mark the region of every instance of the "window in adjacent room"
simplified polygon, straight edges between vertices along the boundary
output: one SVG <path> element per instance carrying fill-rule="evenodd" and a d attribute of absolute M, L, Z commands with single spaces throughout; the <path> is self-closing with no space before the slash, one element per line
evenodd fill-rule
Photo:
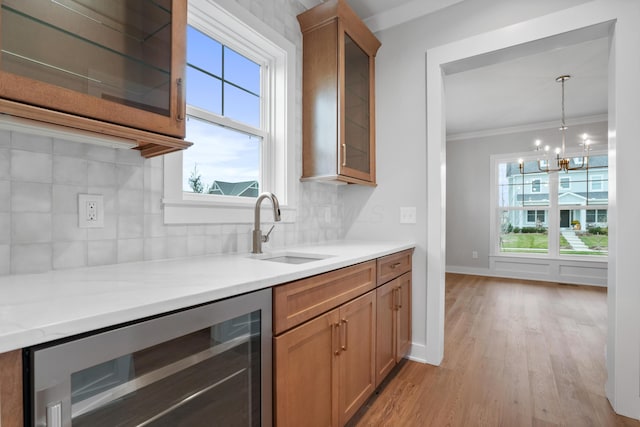
<path fill-rule="evenodd" d="M 608 195 L 608 161 L 606 153 L 595 153 L 590 157 L 590 169 L 551 173 L 539 172 L 535 159 L 524 159 L 525 174 L 521 174 L 516 155 L 493 159 L 495 174 L 493 194 L 495 210 L 492 215 L 493 231 L 492 236 L 494 253 L 513 254 L 524 256 L 540 255 L 549 256 L 606 256 L 608 252 L 608 225 L 607 221 Z"/>

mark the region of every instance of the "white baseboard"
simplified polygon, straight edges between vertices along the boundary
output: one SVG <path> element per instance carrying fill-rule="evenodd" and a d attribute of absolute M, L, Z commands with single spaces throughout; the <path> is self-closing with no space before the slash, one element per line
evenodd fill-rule
<path fill-rule="evenodd" d="M 407 358 L 410 360 L 426 364 L 427 363 L 426 350 L 426 346 L 422 344 L 412 343 L 410 352 Z"/>
<path fill-rule="evenodd" d="M 451 273 L 475 275 L 481 276 L 543 281 L 563 284 L 607 287 L 607 275 L 608 263 L 601 261 L 587 261 L 568 259 L 553 259 L 495 256 L 491 256 L 490 261 L 490 268 L 478 268 L 463 266 L 446 265 L 446 272 Z"/>

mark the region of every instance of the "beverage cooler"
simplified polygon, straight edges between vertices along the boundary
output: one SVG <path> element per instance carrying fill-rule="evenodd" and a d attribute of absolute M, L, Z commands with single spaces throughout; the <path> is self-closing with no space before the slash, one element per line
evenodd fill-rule
<path fill-rule="evenodd" d="M 36 427 L 68 427 L 251 426 L 270 426 L 272 422 L 271 403 L 272 366 L 271 353 L 271 289 L 266 289 L 80 337 L 51 344 L 25 349 L 26 425 Z"/>

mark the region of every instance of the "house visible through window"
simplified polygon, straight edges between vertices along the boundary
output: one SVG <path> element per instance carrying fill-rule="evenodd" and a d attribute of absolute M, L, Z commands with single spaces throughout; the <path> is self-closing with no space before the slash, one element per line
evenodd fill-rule
<path fill-rule="evenodd" d="M 262 127 L 261 69 L 260 65 L 193 27 L 188 25 L 187 36 L 187 84 L 186 99 L 188 107 L 187 113 L 187 140 L 194 142 L 194 146 L 184 152 L 183 163 L 183 191 L 231 196 L 255 197 L 259 194 L 261 185 L 261 151 L 266 132 Z"/>
<path fill-rule="evenodd" d="M 531 184 L 531 191 L 539 193 L 540 192 L 541 182 L 539 179 L 534 179 Z"/>
<path fill-rule="evenodd" d="M 536 159 L 524 159 L 523 168 L 525 173 L 521 175 L 519 161 L 509 157 L 504 159 L 494 158 L 495 175 L 493 196 L 496 210 L 492 217 L 493 230 L 492 239 L 495 253 L 529 255 L 560 256 L 564 255 L 579 256 L 600 256 L 608 254 L 608 225 L 607 221 L 608 197 L 608 162 L 607 155 L 593 153 L 589 161 L 589 169 L 548 173 L 539 171 Z"/>

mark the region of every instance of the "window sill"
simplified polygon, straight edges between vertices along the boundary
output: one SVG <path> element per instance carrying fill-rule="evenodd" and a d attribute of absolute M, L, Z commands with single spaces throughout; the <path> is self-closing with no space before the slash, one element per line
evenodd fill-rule
<path fill-rule="evenodd" d="M 530 254 L 508 253 L 499 253 L 495 254 L 490 254 L 489 258 L 503 259 L 512 258 L 520 260 L 531 260 L 534 262 L 542 260 L 547 261 L 574 262 L 582 262 L 608 264 L 608 256 L 597 256 L 581 255 L 583 256 L 575 255 L 553 256 L 546 254 Z"/>
<path fill-rule="evenodd" d="M 240 200 L 232 202 L 220 202 L 196 200 L 179 200 L 163 199 L 162 202 L 164 210 L 164 224 L 254 224 L 254 215 L 255 199 L 245 200 Z M 297 208 L 280 205 L 281 217 L 281 222 L 286 223 L 295 223 L 297 219 Z M 273 218 L 272 209 L 269 200 L 261 206 L 261 216 L 263 224 L 273 222 Z"/>

